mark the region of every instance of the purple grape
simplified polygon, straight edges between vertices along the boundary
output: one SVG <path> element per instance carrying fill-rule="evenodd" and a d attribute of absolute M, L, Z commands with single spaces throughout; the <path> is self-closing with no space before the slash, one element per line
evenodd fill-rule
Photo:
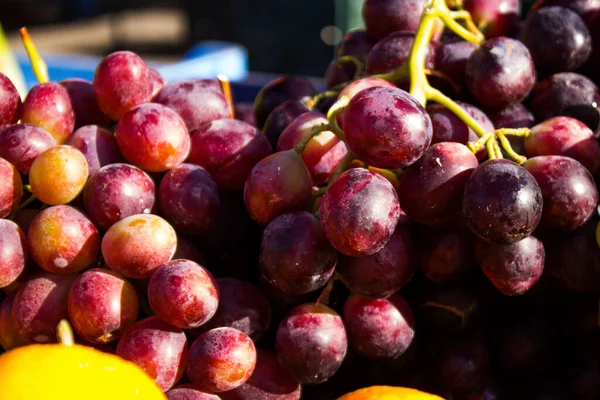
<path fill-rule="evenodd" d="M 495 129 L 508 128 L 532 128 L 535 124 L 535 117 L 527 107 L 521 103 L 514 103 L 499 110 L 490 110 L 487 114 Z M 513 136 L 508 136 L 509 140 L 513 138 Z"/>
<path fill-rule="evenodd" d="M 72 133 L 64 143 L 76 148 L 84 154 L 88 163 L 88 172 L 91 176 L 102 167 L 110 164 L 119 163 L 124 161 L 119 149 L 114 135 L 109 131 L 96 125 L 83 126 Z"/>
<path fill-rule="evenodd" d="M 521 0 L 464 0 L 462 2 L 464 9 L 470 12 L 474 21 L 487 37 L 508 36 L 514 33 L 518 26 L 521 8 Z"/>
<path fill-rule="evenodd" d="M 254 106 L 252 102 L 240 102 L 234 105 L 234 109 L 235 113 L 235 119 L 246 123 L 252 126 L 256 127 L 256 122 L 254 114 Z"/>
<path fill-rule="evenodd" d="M 0 132 L 0 156 L 15 166 L 20 173 L 24 174 L 28 174 L 33 163 L 38 156 L 46 150 L 56 145 L 55 139 L 44 129 L 33 125 L 25 124 L 14 124 L 6 127 Z"/>
<path fill-rule="evenodd" d="M 299 100 L 288 100 L 275 108 L 271 113 L 267 119 L 262 130 L 263 134 L 265 134 L 269 140 L 273 148 L 277 148 L 277 143 L 280 136 L 284 129 L 294 120 L 303 113 L 311 111 L 311 108 L 309 107 L 303 102 Z"/>
<path fill-rule="evenodd" d="M 586 23 L 590 29 L 595 25 L 594 23 L 600 15 L 600 0 L 538 0 L 533 7 L 533 9 L 538 9 L 536 8 L 555 6 L 566 7 L 577 13 Z"/>
<path fill-rule="evenodd" d="M 185 384 L 181 385 L 177 385 L 165 393 L 168 400 L 222 400 L 222 397 L 202 391 L 198 389 L 192 384 Z"/>
<path fill-rule="evenodd" d="M 0 288 L 4 288 L 15 282 L 24 270 L 28 259 L 28 247 L 27 240 L 23 232 L 15 222 L 5 219 L 0 219 L 0 248 L 3 250 L 0 253 Z"/>
<path fill-rule="evenodd" d="M 333 59 L 329 65 L 326 71 L 325 76 L 326 88 L 331 89 L 341 84 L 345 83 L 350 82 L 355 78 L 357 70 L 357 66 L 352 62 L 337 60 L 339 59 Z"/>
<path fill-rule="evenodd" d="M 475 44 L 462 40 L 443 43 L 436 49 L 435 69 L 445 74 L 457 84 L 462 86 L 466 84 L 465 77 L 465 72 L 467 61 L 470 56 L 477 47 Z"/>
<path fill-rule="evenodd" d="M 15 124 L 20 119 L 21 107 L 22 106 L 21 97 L 17 89 L 9 78 L 4 74 L 0 72 L 0 98 L 2 99 L 0 102 L 0 127 L 11 124 Z"/>
<path fill-rule="evenodd" d="M 379 41 L 393 32 L 404 30 L 416 32 L 419 25 L 425 4 L 425 0 L 366 0 L 363 6 L 362 15 L 368 34 Z"/>
<path fill-rule="evenodd" d="M 76 78 L 70 78 L 59 82 L 67 91 L 72 104 L 75 117 L 75 129 L 88 125 L 97 125 L 103 127 L 109 126 L 111 121 L 109 117 L 104 114 L 99 108 L 92 82 L 84 79 Z"/>
<path fill-rule="evenodd" d="M 366 68 L 366 72 L 371 75 L 386 73 L 401 67 L 408 58 L 415 36 L 414 32 L 406 31 L 398 31 L 387 36 L 378 42 L 373 48 L 369 54 Z M 428 48 L 425 63 L 425 69 L 435 69 L 435 47 L 431 45 Z"/>
<path fill-rule="evenodd" d="M 444 345 L 441 352 L 437 355 L 436 359 L 438 366 L 438 372 L 441 382 L 445 387 L 453 392 L 464 393 L 473 390 L 485 377 L 489 363 L 489 358 L 487 350 L 481 342 L 477 340 L 468 340 L 463 338 L 458 340 L 454 340 L 449 343 Z"/>
<path fill-rule="evenodd" d="M 429 279 L 435 282 L 444 283 L 455 281 L 460 278 L 471 269 L 472 265 L 474 249 L 474 241 L 471 234 L 459 229 L 430 229 L 424 229 L 419 236 L 420 240 L 419 259 L 419 266 L 424 275 Z"/>
<path fill-rule="evenodd" d="M 433 131 L 432 144 L 443 142 L 454 142 L 466 144 L 478 136 L 468 126 L 452 112 L 441 104 L 432 104 L 427 106 L 427 111 L 432 121 Z M 494 130 L 494 126 L 485 113 L 478 108 L 468 103 L 458 102 L 459 105 L 472 117 L 479 123 L 486 132 L 490 132 Z"/>
<path fill-rule="evenodd" d="M 336 57 L 350 56 L 359 57 L 363 57 L 367 56 L 377 42 L 364 30 L 355 29 L 357 30 L 348 31 L 342 40 L 338 45 L 336 52 Z"/>
<path fill-rule="evenodd" d="M 17 211 L 23 195 L 23 183 L 18 171 L 13 165 L 4 159 L 0 157 L 0 181 L 2 184 L 0 187 L 0 218 L 5 218 Z"/>

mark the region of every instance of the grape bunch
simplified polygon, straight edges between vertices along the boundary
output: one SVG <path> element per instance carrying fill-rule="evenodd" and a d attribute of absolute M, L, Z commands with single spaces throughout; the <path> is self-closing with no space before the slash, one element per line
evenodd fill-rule
<path fill-rule="evenodd" d="M 411 387 L 457 400 L 506 399 L 600 399 L 599 295 L 600 291 L 600 109 L 600 2 L 588 0 L 540 0 L 523 16 L 519 0 L 366 0 L 363 9 L 364 30 L 351 31 L 343 38 L 325 75 L 326 90 L 319 93 L 307 77 L 283 75 L 262 87 L 253 105 L 234 103 L 225 78 L 168 83 L 139 56 L 124 50 L 107 55 L 99 64 L 93 80 L 47 81 L 39 63 L 32 62 L 40 80 L 22 100 L 9 79 L 0 74 L 0 288 L 0 345 L 7 351 L 29 343 L 55 343 L 58 322 L 68 320 L 76 332 L 76 341 L 137 363 L 171 399 L 190 400 L 331 400 L 360 387 L 382 385 Z"/>

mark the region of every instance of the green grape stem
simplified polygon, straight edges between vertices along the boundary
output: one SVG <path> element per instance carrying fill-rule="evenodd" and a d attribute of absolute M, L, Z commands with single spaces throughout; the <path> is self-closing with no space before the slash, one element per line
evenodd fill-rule
<path fill-rule="evenodd" d="M 313 127 L 310 133 L 295 145 L 294 149 L 298 154 L 302 154 L 309 142 L 314 138 L 320 134 L 327 131 L 331 131 L 330 124 L 320 124 L 320 125 Z"/>

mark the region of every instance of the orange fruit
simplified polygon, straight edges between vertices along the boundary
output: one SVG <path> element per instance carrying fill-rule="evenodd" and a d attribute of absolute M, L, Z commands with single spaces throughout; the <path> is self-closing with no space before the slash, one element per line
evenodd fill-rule
<path fill-rule="evenodd" d="M 413 389 L 400 387 L 380 386 L 374 386 L 361 389 L 347 394 L 337 399 L 340 400 L 445 400 L 438 396 L 426 393 Z"/>

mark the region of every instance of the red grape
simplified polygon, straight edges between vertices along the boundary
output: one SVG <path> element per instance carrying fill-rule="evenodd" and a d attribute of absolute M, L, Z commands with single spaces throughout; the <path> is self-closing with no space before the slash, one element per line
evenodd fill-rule
<path fill-rule="evenodd" d="M 474 249 L 474 242 L 471 235 L 459 229 L 423 229 L 420 234 L 419 266 L 424 275 L 431 280 L 435 282 L 444 283 L 454 281 L 460 278 L 471 269 Z"/>
<path fill-rule="evenodd" d="M 42 128 L 27 124 L 14 124 L 6 127 L 0 133 L 0 157 L 4 158 L 11 163 L 23 174 L 28 174 L 32 164 L 37 157 L 43 152 L 56 145 L 56 141 L 47 131 Z"/>
<path fill-rule="evenodd" d="M 123 158 L 118 147 L 116 140 L 113 134 L 109 131 L 96 125 L 87 125 L 78 129 L 69 136 L 64 143 L 78 149 L 84 154 L 88 163 L 88 172 L 91 176 L 102 167 L 110 164 L 122 162 Z"/>
<path fill-rule="evenodd" d="M 263 134 L 265 134 L 274 148 L 276 148 L 279 137 L 285 128 L 294 120 L 303 113 L 311 111 L 311 108 L 309 107 L 303 102 L 299 100 L 288 100 L 275 108 L 270 114 L 266 121 L 262 130 Z"/>
<path fill-rule="evenodd" d="M 158 104 L 142 104 L 125 113 L 117 124 L 115 136 L 122 154 L 131 163 L 145 170 L 152 172 L 163 172 L 175 167 L 183 162 L 189 156 L 191 141 L 186 125 L 174 110 Z"/>
<path fill-rule="evenodd" d="M 336 312 L 324 305 L 304 304 L 295 308 L 288 314 L 284 318 L 279 325 L 276 336 L 276 346 L 278 358 L 282 365 L 295 379 L 304 384 L 315 384 L 325 382 L 338 370 L 344 359 L 347 349 L 347 335 L 342 320 Z"/>
<path fill-rule="evenodd" d="M 6 287 L 15 281 L 23 271 L 27 262 L 28 256 L 28 249 L 27 240 L 24 234 L 20 228 L 15 222 L 5 219 L 0 219 L 0 249 L 3 249 L 0 253 L 0 288 Z"/>
<path fill-rule="evenodd" d="M 201 265 L 204 265 L 206 262 L 204 255 L 200 251 L 192 242 L 179 236 L 178 235 L 177 242 L 177 246 L 176 251 L 173 257 L 173 260 L 182 259 L 189 260 Z"/>
<path fill-rule="evenodd" d="M 446 75 L 457 84 L 462 86 L 466 84 L 465 76 L 465 72 L 467 61 L 470 56 L 477 47 L 475 44 L 462 40 L 454 41 L 443 43 L 435 50 L 435 68 Z"/>
<path fill-rule="evenodd" d="M 157 268 L 171 260 L 177 245 L 177 237 L 174 229 L 163 219 L 155 215 L 138 214 L 123 219 L 112 225 L 103 237 L 101 245 L 102 254 L 107 265 L 113 270 L 128 278 L 142 278 L 149 277 Z"/>
<path fill-rule="evenodd" d="M 149 68 L 144 61 L 137 54 L 127 51 L 119 51 L 110 54 L 103 59 L 96 68 L 93 81 L 93 87 L 97 100 L 98 105 L 104 114 L 115 120 L 119 120 L 126 112 L 135 107 L 150 100 L 152 93 L 152 80 Z"/>
<path fill-rule="evenodd" d="M 600 1 L 596 0 L 538 0 L 532 8 L 535 9 L 542 7 L 555 6 L 566 7 L 574 11 L 584 19 L 588 27 L 592 28 L 600 13 Z"/>
<path fill-rule="evenodd" d="M 68 298 L 68 305 L 69 319 L 77 333 L 89 342 L 98 344 L 114 342 L 121 337 L 124 332 L 135 323 L 139 312 L 139 301 L 136 290 L 130 283 L 117 273 L 104 269 L 91 269 L 82 273 L 75 281 L 70 290 Z"/>
<path fill-rule="evenodd" d="M 187 375 L 194 384 L 201 389 L 216 392 L 225 392 L 239 387 L 249 379 L 254 370 L 256 362 L 256 349 L 251 339 L 245 334 L 233 328 L 225 327 L 213 329 L 197 337 L 190 347 L 189 362 L 187 369 Z"/>
<path fill-rule="evenodd" d="M 30 344 L 30 342 L 20 336 L 19 331 L 14 318 L 12 314 L 12 310 L 14 301 L 14 296 L 8 296 L 0 303 L 0 346 L 6 351 L 12 350 L 12 349 Z"/>
<path fill-rule="evenodd" d="M 535 124 L 535 118 L 526 106 L 521 103 L 514 103 L 500 110 L 490 110 L 487 114 L 493 124 L 495 129 L 508 128 L 532 128 Z M 513 138 L 510 136 L 509 140 Z"/>
<path fill-rule="evenodd" d="M 432 125 L 431 120 L 423 107 L 411 96 L 406 92 L 398 88 L 382 87 L 373 87 L 359 92 L 350 102 L 343 114 L 343 124 L 346 142 L 349 147 L 359 159 L 372 166 L 380 168 L 403 168 L 413 163 L 421 157 L 432 141 Z"/>
<path fill-rule="evenodd" d="M 97 125 L 103 127 L 109 126 L 111 120 L 99 108 L 92 82 L 84 79 L 76 78 L 70 78 L 59 82 L 66 90 L 71 101 L 75 117 L 75 129 L 87 125 Z"/>
<path fill-rule="evenodd" d="M 252 102 L 237 102 L 234 107 L 234 111 L 235 119 L 248 124 L 256 128 L 256 122 L 254 114 L 254 106 Z"/>
<path fill-rule="evenodd" d="M 59 145 L 63 143 L 69 135 L 73 132 L 75 121 L 74 111 L 67 91 L 63 86 L 56 82 L 48 82 L 35 85 L 28 93 L 21 110 L 21 122 L 41 127 L 50 133 Z"/>
<path fill-rule="evenodd" d="M 341 84 L 351 82 L 356 75 L 357 71 L 357 66 L 352 62 L 345 61 L 334 59 L 330 63 L 325 75 L 325 79 L 326 85 L 328 89 L 332 89 Z"/>
<path fill-rule="evenodd" d="M 66 274 L 80 271 L 90 266 L 98 255 L 100 244 L 100 236 L 96 228 L 86 216 L 78 210 L 70 206 L 63 205 L 46 208 L 33 219 L 28 232 L 28 238 L 31 255 L 36 264 L 48 272 Z"/>
<path fill-rule="evenodd" d="M 16 168 L 9 162 L 2 158 L 0 158 L 0 182 L 3 182 L 0 186 L 0 218 L 6 218 L 17 210 L 23 194 L 23 187 L 21 178 Z"/>
<path fill-rule="evenodd" d="M 463 0 L 462 2 L 464 9 L 470 12 L 474 21 L 484 33 L 486 37 L 508 36 L 514 33 L 518 27 L 519 20 L 521 12 L 521 0 Z"/>
<path fill-rule="evenodd" d="M 333 273 L 338 258 L 335 250 L 331 245 L 324 234 L 319 220 L 305 210 L 292 213 L 281 215 L 269 223 L 263 233 L 260 254 L 260 270 L 266 280 L 284 292 L 292 294 L 303 294 L 311 292 L 325 285 Z"/>
<path fill-rule="evenodd" d="M 179 381 L 184 373 L 188 358 L 188 346 L 185 334 L 181 329 L 172 326 L 164 322 L 157 317 L 150 317 L 136 323 L 126 331 L 118 343 L 116 350 L 117 355 L 136 364 L 150 376 L 163 391 L 167 391 Z"/>
<path fill-rule="evenodd" d="M 21 105 L 21 97 L 18 91 L 10 79 L 5 74 L 1 73 L 0 74 L 0 127 L 11 124 L 15 124 L 20 119 Z"/>
<path fill-rule="evenodd" d="M 356 29 L 348 32 L 345 35 L 338 45 L 336 52 L 336 57 L 351 56 L 359 57 L 363 56 L 367 56 L 377 41 L 371 37 L 365 30 Z"/>
<path fill-rule="evenodd" d="M 426 1 L 424 0 L 368 0 L 363 3 L 362 17 L 369 35 L 378 40 L 380 40 L 394 32 L 404 30 L 416 32 L 419 25 Z"/>
<path fill-rule="evenodd" d="M 68 311 L 67 302 L 69 291 L 77 275 L 60 275 L 47 272 L 43 272 L 25 281 L 15 295 L 12 312 L 19 334 L 24 339 L 40 343 L 56 342 L 56 329 L 60 321 L 68 318 Z"/>
<path fill-rule="evenodd" d="M 167 220 L 180 232 L 190 234 L 198 234 L 206 232 L 216 225 L 221 209 L 221 203 L 216 183 L 204 169 L 192 164 L 181 164 L 168 172 L 163 178 L 158 190 L 158 198 L 161 211 Z"/>
<path fill-rule="evenodd" d="M 157 70 L 153 68 L 149 68 L 150 75 L 152 83 L 152 91 L 151 98 L 154 99 L 157 95 L 164 87 L 166 84 L 165 80 Z"/>
<path fill-rule="evenodd" d="M 168 400 L 222 400 L 219 396 L 202 391 L 198 389 L 192 384 L 185 384 L 181 385 L 178 385 L 169 390 L 166 394 Z"/>
<path fill-rule="evenodd" d="M 378 174 L 361 168 L 352 168 L 343 173 L 328 189 L 321 204 L 321 221 L 325 234 L 335 249 L 346 255 L 355 257 L 371 255 L 382 249 L 392 236 L 400 216 L 400 208 L 396 192 L 390 182 Z"/>
<path fill-rule="evenodd" d="M 369 54 L 366 67 L 366 72 L 371 75 L 387 73 L 392 71 L 400 67 L 407 61 L 415 36 L 414 32 L 406 31 L 398 31 L 391 34 L 380 40 L 373 48 Z M 435 69 L 435 47 L 431 45 L 427 49 L 427 53 L 425 61 L 425 69 Z"/>
<path fill-rule="evenodd" d="M 474 131 L 452 112 L 441 104 L 432 104 L 427 106 L 427 111 L 431 118 L 433 129 L 432 144 L 443 142 L 454 142 L 466 144 L 470 141 L 477 140 L 477 136 Z M 494 126 L 485 113 L 478 108 L 468 103 L 458 102 L 459 105 L 473 118 L 477 121 L 486 132 L 490 132 L 494 130 Z M 480 158 L 480 152 L 478 152 L 476 157 Z M 488 153 L 485 153 L 486 158 Z"/>
<path fill-rule="evenodd" d="M 212 318 L 216 313 L 219 301 L 219 291 L 213 276 L 206 269 L 194 262 L 186 260 L 173 260 L 161 266 L 152 274 L 148 287 L 148 300 L 153 311 L 161 318 L 170 324 L 183 329 L 195 328 L 204 324 Z"/>
<path fill-rule="evenodd" d="M 272 153 L 272 148 L 267 138 L 255 127 L 244 122 L 231 119 L 219 119 L 206 124 L 190 133 L 192 137 L 191 152 L 187 162 L 198 165 L 207 170 L 220 188 L 226 190 L 238 190 L 243 188 L 246 179 L 255 164 Z"/>
<path fill-rule="evenodd" d="M 386 80 L 374 77 L 369 77 L 365 78 L 359 79 L 350 83 L 339 92 L 338 98 L 346 98 L 351 99 L 357 95 L 360 91 L 373 87 L 396 87 L 394 84 Z"/>

